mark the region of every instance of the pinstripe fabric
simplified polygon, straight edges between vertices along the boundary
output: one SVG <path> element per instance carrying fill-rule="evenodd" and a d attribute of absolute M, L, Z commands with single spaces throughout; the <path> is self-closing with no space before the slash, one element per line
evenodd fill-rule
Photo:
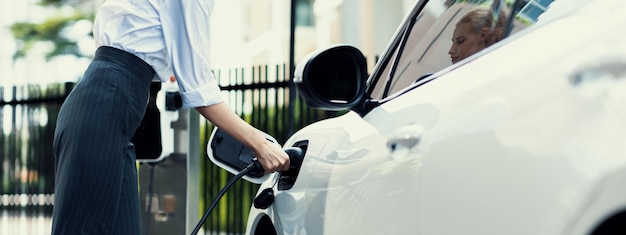
<path fill-rule="evenodd" d="M 63 104 L 58 116 L 54 140 L 54 146 L 56 170 L 55 181 L 55 193 L 52 224 L 52 234 L 140 234 L 140 211 L 134 150 L 130 140 L 141 120 L 146 106 L 150 82 L 154 75 L 152 67 L 133 55 L 111 47 L 100 47 L 97 51 L 94 59 L 81 79 Z"/>

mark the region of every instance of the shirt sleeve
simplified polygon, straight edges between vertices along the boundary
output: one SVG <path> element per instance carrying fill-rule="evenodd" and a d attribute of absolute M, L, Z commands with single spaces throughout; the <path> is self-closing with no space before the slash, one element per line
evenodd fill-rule
<path fill-rule="evenodd" d="M 173 1 L 166 1 L 160 10 L 160 16 L 163 33 L 167 51 L 171 60 L 172 70 L 177 80 L 181 94 L 184 108 L 191 108 L 203 106 L 208 106 L 219 103 L 223 101 L 219 87 L 216 79 L 211 71 L 210 50 L 210 18 L 212 9 L 214 4 L 213 0 L 177 0 Z"/>

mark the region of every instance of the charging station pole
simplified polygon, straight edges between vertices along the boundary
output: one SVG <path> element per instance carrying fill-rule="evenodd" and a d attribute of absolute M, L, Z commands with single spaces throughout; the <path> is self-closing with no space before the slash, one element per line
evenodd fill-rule
<path fill-rule="evenodd" d="M 201 165 L 199 156 L 201 156 L 200 149 L 200 138 L 199 140 L 200 132 L 199 121 L 200 121 L 198 112 L 188 112 L 188 140 L 187 147 L 188 145 L 187 162 L 187 180 L 186 203 L 186 212 L 185 219 L 186 217 L 185 234 L 190 234 L 194 229 L 200 218 L 199 209 L 200 207 L 199 200 L 200 190 L 199 192 L 200 168 Z"/>

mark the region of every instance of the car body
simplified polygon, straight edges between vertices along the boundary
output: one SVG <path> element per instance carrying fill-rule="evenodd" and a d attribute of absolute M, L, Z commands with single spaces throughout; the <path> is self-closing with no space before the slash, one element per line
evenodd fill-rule
<path fill-rule="evenodd" d="M 273 175 L 261 184 L 260 194 L 266 188 L 272 188 L 276 199 L 267 209 L 252 207 L 248 220 L 247 234 L 584 234 L 600 234 L 626 228 L 626 31 L 625 2 L 620 0 L 578 1 L 557 0 L 536 23 L 521 24 L 505 39 L 455 64 L 451 64 L 447 54 L 454 22 L 465 8 L 441 8 L 450 1 L 417 1 L 401 25 L 372 72 L 367 75 L 363 56 L 358 49 L 347 45 L 339 45 L 314 53 L 298 65 L 294 79 L 302 96 L 310 106 L 330 110 L 350 109 L 345 114 L 308 125 L 291 136 L 283 146 L 304 149 L 304 158 L 294 182 L 283 184 L 280 174 Z"/>

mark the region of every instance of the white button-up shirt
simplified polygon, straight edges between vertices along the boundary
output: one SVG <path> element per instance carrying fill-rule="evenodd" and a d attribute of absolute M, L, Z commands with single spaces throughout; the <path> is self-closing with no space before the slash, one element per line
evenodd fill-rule
<path fill-rule="evenodd" d="M 167 81 L 172 73 L 177 80 L 183 101 L 183 107 L 187 108 L 212 105 L 223 101 L 217 82 L 210 69 L 210 16 L 214 4 L 214 0 L 107 0 L 100 8 L 94 21 L 93 32 L 97 45 L 114 47 L 131 53 L 142 59 L 152 66 L 156 72 L 155 80 Z"/>

